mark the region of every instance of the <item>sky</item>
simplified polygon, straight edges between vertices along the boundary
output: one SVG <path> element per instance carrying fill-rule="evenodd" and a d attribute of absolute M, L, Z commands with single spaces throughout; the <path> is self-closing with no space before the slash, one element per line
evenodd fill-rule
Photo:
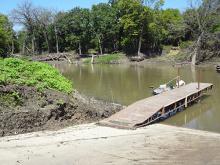
<path fill-rule="evenodd" d="M 106 3 L 109 1 L 107 0 L 30 0 L 35 6 L 39 6 L 53 9 L 57 11 L 67 11 L 75 7 L 90 8 L 91 8 L 92 5 L 100 3 Z M 5 14 L 10 14 L 13 9 L 17 7 L 16 6 L 24 1 L 25 0 L 0 0 L 0 13 Z M 177 8 L 182 11 L 184 11 L 188 6 L 188 0 L 165 0 L 165 4 L 163 7 L 164 9 L 169 8 Z M 21 28 L 22 27 L 17 25 L 13 27 L 17 31 L 21 29 Z"/>
<path fill-rule="evenodd" d="M 50 8 L 60 11 L 66 11 L 71 9 L 77 6 L 85 8 L 92 8 L 90 7 L 94 4 L 97 4 L 103 2 L 108 2 L 108 0 L 30 0 L 32 1 L 34 5 L 43 7 Z M 0 13 L 7 14 L 9 14 L 10 13 L 12 9 L 16 8 L 17 4 L 21 3 L 23 1 L 21 0 L 0 0 Z M 183 11 L 187 8 L 188 4 L 188 0 L 165 0 L 165 3 L 164 8 L 177 8 Z"/>

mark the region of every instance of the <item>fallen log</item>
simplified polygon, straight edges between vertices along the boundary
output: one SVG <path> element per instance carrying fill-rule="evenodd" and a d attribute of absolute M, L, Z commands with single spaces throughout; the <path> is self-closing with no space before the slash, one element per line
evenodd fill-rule
<path fill-rule="evenodd" d="M 139 62 L 144 60 L 144 57 L 142 56 L 132 56 L 131 58 L 130 56 L 130 61 L 134 62 L 136 62 L 134 61 Z"/>
<path fill-rule="evenodd" d="M 68 56 L 70 55 L 65 53 L 64 53 L 61 53 L 57 54 L 51 54 L 43 55 L 35 56 L 31 59 L 35 61 L 41 61 L 39 62 L 46 61 L 65 61 L 65 60 L 69 62 L 69 63 L 73 63 L 72 62 Z"/>

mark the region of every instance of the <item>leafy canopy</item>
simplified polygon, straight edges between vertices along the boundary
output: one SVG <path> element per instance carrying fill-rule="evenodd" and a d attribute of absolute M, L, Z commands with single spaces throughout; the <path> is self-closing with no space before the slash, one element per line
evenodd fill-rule
<path fill-rule="evenodd" d="M 0 58 L 1 56 L 5 56 L 5 53 L 6 55 L 8 49 L 8 45 L 10 41 L 12 31 L 11 28 L 10 24 L 7 17 L 1 14 L 0 15 Z"/>

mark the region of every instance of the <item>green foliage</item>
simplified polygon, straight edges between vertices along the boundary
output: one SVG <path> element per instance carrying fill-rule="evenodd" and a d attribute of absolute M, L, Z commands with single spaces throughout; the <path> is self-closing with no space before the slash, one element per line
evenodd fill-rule
<path fill-rule="evenodd" d="M 116 62 L 122 57 L 118 54 L 110 54 L 112 55 L 107 55 L 101 56 L 95 59 L 95 61 L 96 63 L 105 64 L 113 62 Z"/>
<path fill-rule="evenodd" d="M 20 96 L 16 93 L 0 93 L 0 102 L 2 106 L 11 107 L 19 105 L 22 105 L 22 100 Z"/>
<path fill-rule="evenodd" d="M 155 25 L 151 27 L 151 30 L 155 36 L 158 36 L 158 41 L 163 43 L 164 44 L 168 44 L 172 45 L 177 46 L 184 37 L 184 31 L 183 18 L 179 10 L 175 9 L 168 9 L 160 11 L 155 11 L 154 18 L 155 19 L 154 22 Z"/>
<path fill-rule="evenodd" d="M 105 48 L 111 51 L 115 50 L 111 47 L 115 44 L 114 42 L 119 39 L 117 38 L 119 31 L 119 27 L 117 15 L 115 8 L 111 7 L 111 4 L 101 3 L 97 5 L 93 5 L 92 8 L 90 15 L 91 15 L 91 30 L 92 34 L 91 35 L 93 39 L 92 42 L 97 50 L 101 53 L 101 49 Z"/>
<path fill-rule="evenodd" d="M 91 36 L 90 13 L 88 9 L 84 9 L 76 7 L 68 12 L 64 13 L 61 13 L 57 16 L 56 25 L 59 32 L 59 36 L 60 40 L 61 50 L 66 51 L 74 50 L 78 50 L 80 45 L 83 47 L 80 49 L 85 50 L 85 45 L 86 45 L 90 42 L 91 38 Z"/>
<path fill-rule="evenodd" d="M 123 32 L 121 40 L 121 44 L 125 52 L 129 53 L 136 52 L 137 52 L 140 37 L 146 35 L 148 31 L 149 27 L 149 25 L 153 20 L 152 13 L 151 9 L 147 7 L 142 5 L 141 1 L 135 0 L 118 0 L 116 4 L 115 5 L 117 10 L 120 17 L 119 24 Z M 144 41 L 143 39 L 140 41 Z"/>
<path fill-rule="evenodd" d="M 164 44 L 163 49 L 166 53 L 169 53 L 172 47 L 171 45 L 165 45 Z"/>
<path fill-rule="evenodd" d="M 4 59 L 0 59 L 0 84 L 14 84 L 31 86 L 35 86 L 40 90 L 49 89 L 53 89 L 68 93 L 70 93 L 73 89 L 71 82 L 69 81 L 59 73 L 59 71 L 50 65 L 45 63 L 36 62 L 32 62 L 19 59 L 11 58 L 8 58 Z"/>
<path fill-rule="evenodd" d="M 14 99 L 17 104 L 21 104 L 22 100 L 18 92 L 13 92 L 11 95 Z"/>
<path fill-rule="evenodd" d="M 6 54 L 9 49 L 9 44 L 11 40 L 12 33 L 12 29 L 7 17 L 1 14 L 0 15 L 0 57 L 2 56 L 6 56 Z"/>
<path fill-rule="evenodd" d="M 193 45 L 193 42 L 191 41 L 185 41 L 180 43 L 180 48 L 183 49 L 189 48 L 189 47 Z"/>
<path fill-rule="evenodd" d="M 90 64 L 91 63 L 91 59 L 93 58 L 87 58 L 83 60 L 83 63 L 86 64 Z"/>
<path fill-rule="evenodd" d="M 123 58 L 123 54 L 117 53 L 119 54 L 110 54 L 104 55 L 94 58 L 94 62 L 98 64 L 105 64 L 116 63 L 120 62 L 118 61 Z M 91 58 L 87 58 L 89 59 L 86 59 L 82 62 L 86 64 L 91 63 Z"/>

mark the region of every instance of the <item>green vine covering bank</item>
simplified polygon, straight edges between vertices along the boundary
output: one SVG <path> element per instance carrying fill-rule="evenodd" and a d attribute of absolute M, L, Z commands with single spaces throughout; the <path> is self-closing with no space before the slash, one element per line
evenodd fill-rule
<path fill-rule="evenodd" d="M 0 85 L 14 84 L 21 85 L 33 86 L 40 90 L 49 89 L 54 89 L 62 92 L 69 93 L 73 90 L 73 87 L 71 82 L 61 75 L 59 71 L 55 68 L 48 64 L 39 62 L 34 62 L 13 58 L 7 58 L 5 59 L 0 59 Z"/>

